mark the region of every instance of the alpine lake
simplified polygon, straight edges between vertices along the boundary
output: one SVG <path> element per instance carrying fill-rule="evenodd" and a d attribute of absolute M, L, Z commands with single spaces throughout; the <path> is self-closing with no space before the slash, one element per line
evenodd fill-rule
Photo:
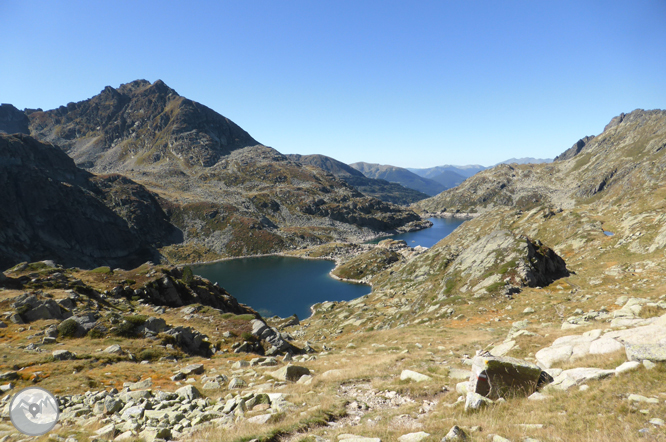
<path fill-rule="evenodd" d="M 334 261 L 305 259 L 276 256 L 241 258 L 191 266 L 193 273 L 217 283 L 242 303 L 252 307 L 265 317 L 276 315 L 286 317 L 296 314 L 300 320 L 311 316 L 310 307 L 317 303 L 327 301 L 348 301 L 370 293 L 371 287 L 367 285 L 342 282 L 331 277 L 329 273 L 335 266 Z M 389 238 L 406 241 L 410 247 L 421 246 L 429 248 L 448 235 L 466 220 L 451 218 L 429 218 L 434 225 L 427 229 L 390 236 Z M 376 243 L 387 238 L 381 238 L 371 242 Z"/>

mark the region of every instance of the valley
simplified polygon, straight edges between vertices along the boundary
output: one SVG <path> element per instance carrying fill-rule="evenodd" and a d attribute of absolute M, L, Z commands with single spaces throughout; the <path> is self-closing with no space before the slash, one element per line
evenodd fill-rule
<path fill-rule="evenodd" d="M 87 440 L 179 440 L 315 442 L 518 441 L 665 440 L 666 298 L 664 287 L 666 232 L 666 110 L 638 110 L 613 118 L 601 134 L 581 139 L 552 162 L 500 164 L 470 175 L 456 186 L 424 199 L 401 186 L 389 189 L 402 206 L 363 193 L 347 180 L 354 177 L 376 193 L 383 183 L 333 159 L 321 156 L 288 156 L 257 142 L 238 126 L 204 106 L 179 96 L 162 82 L 136 81 L 51 111 L 17 111 L 3 106 L 2 123 L 18 133 L 0 135 L 0 182 L 12 208 L 1 219 L 3 272 L 0 276 L 0 377 L 1 441 L 26 441 L 8 422 L 10 395 L 26 386 L 42 386 L 58 396 L 62 419 L 52 434 L 38 439 L 68 442 Z M 285 267 L 251 273 L 232 265 L 218 282 L 202 278 L 204 262 L 256 255 L 236 264 L 307 258 L 323 266 L 317 272 L 335 287 L 358 287 L 359 292 L 334 289 L 335 299 L 305 280 L 305 288 L 278 279 Z M 224 280 L 262 279 L 261 295 L 288 312 L 279 314 L 242 300 Z M 311 310 L 291 308 L 290 288 L 306 294 L 313 289 Z M 484 397 L 478 379 L 492 379 L 495 363 L 514 371 L 516 379 L 493 378 Z M 441 229 L 424 247 L 396 234 L 426 234 Z"/>

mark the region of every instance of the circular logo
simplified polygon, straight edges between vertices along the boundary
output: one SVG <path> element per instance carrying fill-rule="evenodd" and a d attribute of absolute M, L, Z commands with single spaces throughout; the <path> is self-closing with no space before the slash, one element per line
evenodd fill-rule
<path fill-rule="evenodd" d="M 15 428 L 24 434 L 31 436 L 38 436 L 46 433 L 52 429 L 56 424 L 59 418 L 59 410 L 56 398 L 48 391 L 42 388 L 36 387 L 28 387 L 18 392 L 12 399 L 10 403 L 10 419 Z"/>

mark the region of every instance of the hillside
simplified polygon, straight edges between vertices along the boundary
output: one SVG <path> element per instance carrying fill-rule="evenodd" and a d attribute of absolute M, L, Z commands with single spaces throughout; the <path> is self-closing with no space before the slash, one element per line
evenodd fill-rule
<path fill-rule="evenodd" d="M 653 201 L 652 191 L 660 188 L 663 178 L 661 171 L 666 162 L 662 149 L 666 132 L 666 112 L 658 110 L 649 111 L 637 110 L 624 116 L 620 123 L 608 125 L 602 134 L 578 143 L 564 155 L 569 157 L 547 164 L 513 165 L 500 165 L 484 171 L 465 181 L 461 186 L 415 204 L 415 209 L 436 212 L 451 210 L 482 212 L 500 207 L 515 207 L 521 209 L 530 209 L 541 205 L 557 208 L 571 208 L 582 203 L 602 202 L 629 204 L 628 194 L 637 201 Z"/>
<path fill-rule="evenodd" d="M 428 195 L 435 195 L 446 189 L 443 185 L 435 181 L 421 177 L 413 173 L 406 169 L 389 165 L 384 165 L 361 162 L 350 164 L 350 166 L 361 172 L 367 177 L 377 179 L 382 179 L 391 182 L 395 182 L 400 184 L 405 187 L 411 188 Z"/>
<path fill-rule="evenodd" d="M 236 124 L 205 106 L 182 97 L 159 80 L 153 83 L 138 80 L 116 88 L 107 87 L 96 97 L 48 111 L 34 110 L 25 112 L 29 120 L 30 133 L 38 139 L 58 145 L 81 167 L 93 173 L 118 173 L 142 185 L 159 196 L 160 207 L 166 214 L 170 223 L 182 232 L 182 240 L 160 248 L 161 259 L 171 262 L 207 261 L 223 257 L 271 253 L 334 240 L 364 240 L 381 233 L 417 229 L 427 225 L 413 212 L 364 195 L 337 178 L 319 169 L 305 167 L 269 147 L 261 145 Z"/>
<path fill-rule="evenodd" d="M 377 198 L 383 201 L 403 205 L 408 205 L 412 203 L 429 197 L 428 195 L 413 189 L 405 187 L 397 183 L 393 183 L 382 179 L 367 178 L 359 171 L 346 164 L 329 157 L 322 155 L 287 155 L 287 157 L 302 164 L 314 166 L 324 170 L 336 176 L 365 195 Z"/>
<path fill-rule="evenodd" d="M 444 165 L 428 168 L 408 168 L 408 170 L 420 176 L 431 179 L 446 172 L 452 172 L 464 177 L 468 178 L 481 171 L 487 169 L 487 167 L 479 165 L 468 165 L 462 166 Z"/>
<path fill-rule="evenodd" d="M 137 183 L 118 175 L 95 176 L 76 167 L 71 159 L 55 146 L 39 142 L 29 136 L 20 134 L 10 135 L 0 134 L 0 183 L 4 204 L 0 216 L 0 268 L 4 269 L 19 262 L 47 259 L 71 266 L 92 267 L 103 265 L 116 266 L 121 265 L 134 266 L 159 257 L 157 248 L 180 240 L 182 235 L 168 220 L 156 196 Z"/>
<path fill-rule="evenodd" d="M 129 271 L 101 268 L 89 271 L 59 267 L 43 262 L 19 265 L 0 274 L 0 303 L 5 311 L 0 325 L 2 401 L 7 404 L 10 392 L 36 384 L 57 393 L 62 406 L 61 424 L 49 438 L 143 440 L 278 441 L 513 441 L 662 440 L 664 435 L 666 355 L 666 296 L 663 292 L 666 186 L 666 111 L 634 111 L 593 139 L 569 159 L 541 165 L 501 165 L 470 178 L 459 188 L 443 193 L 460 204 L 447 210 L 466 210 L 471 200 L 479 213 L 430 249 L 409 247 L 404 241 L 385 240 L 377 244 L 330 243 L 292 251 L 288 255 L 336 260 L 335 277 L 372 283 L 372 293 L 354 300 L 313 304 L 310 318 L 263 318 L 218 286 L 189 273 L 187 267 L 143 266 Z M 21 438 L 9 425 L 1 430 L 16 440 Z M 497 192 L 488 192 L 494 179 Z M 6 406 L 1 415 L 8 422 Z"/>

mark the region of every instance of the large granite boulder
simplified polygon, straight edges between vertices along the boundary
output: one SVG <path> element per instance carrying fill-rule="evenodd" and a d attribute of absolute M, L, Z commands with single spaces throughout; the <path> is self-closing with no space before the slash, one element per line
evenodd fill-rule
<path fill-rule="evenodd" d="M 469 391 L 491 399 L 495 399 L 519 396 L 527 397 L 536 391 L 542 371 L 538 366 L 529 362 L 509 357 L 477 356 L 472 360 L 472 371 L 469 382 Z"/>

